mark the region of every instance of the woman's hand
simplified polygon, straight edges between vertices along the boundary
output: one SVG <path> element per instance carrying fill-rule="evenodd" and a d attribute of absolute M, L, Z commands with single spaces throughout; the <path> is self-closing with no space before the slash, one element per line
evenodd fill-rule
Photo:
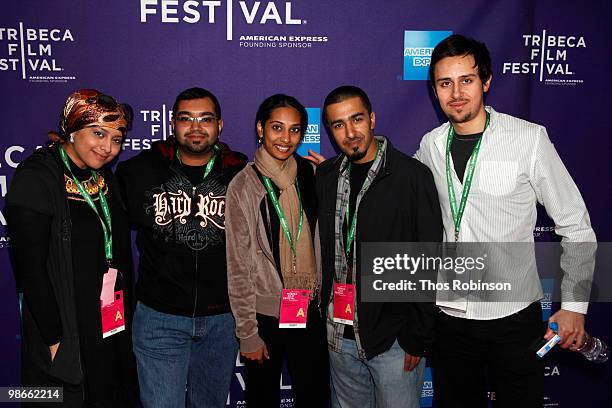
<path fill-rule="evenodd" d="M 241 355 L 250 360 L 256 361 L 260 364 L 262 364 L 265 360 L 269 359 L 269 355 L 266 347 L 265 344 L 263 346 L 254 352 L 241 352 Z"/>
<path fill-rule="evenodd" d="M 60 342 L 56 343 L 56 344 L 49 346 L 50 354 L 51 358 L 51 362 L 53 362 L 55 358 L 56 354 L 60 344 Z"/>

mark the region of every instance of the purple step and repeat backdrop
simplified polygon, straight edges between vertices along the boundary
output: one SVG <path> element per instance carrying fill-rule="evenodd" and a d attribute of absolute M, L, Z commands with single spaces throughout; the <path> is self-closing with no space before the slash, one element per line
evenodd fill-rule
<path fill-rule="evenodd" d="M 582 192 L 600 241 L 612 241 L 612 219 L 609 215 L 612 186 L 611 142 L 609 128 L 612 62 L 611 31 L 604 16 L 612 14 L 612 4 L 603 0 L 580 4 L 573 1 L 417 0 L 399 1 L 335 0 L 249 1 L 137 0 L 87 1 L 77 0 L 39 1 L 3 0 L 0 17 L 0 116 L 3 130 L 0 140 L 0 211 L 16 165 L 47 140 L 46 132 L 56 128 L 60 109 L 66 96 L 75 89 L 94 87 L 132 105 L 135 113 L 133 128 L 125 142 L 121 160 L 130 157 L 171 134 L 170 109 L 177 92 L 196 85 L 210 89 L 220 98 L 225 125 L 221 139 L 251 157 L 255 148 L 254 117 L 258 104 L 270 94 L 281 92 L 296 96 L 308 108 L 310 119 L 304 145 L 330 157 L 335 150 L 320 122 L 320 108 L 326 94 L 340 84 L 355 84 L 368 91 L 377 115 L 377 132 L 388 136 L 398 148 L 412 155 L 424 133 L 444 120 L 433 99 L 426 77 L 431 50 L 439 40 L 454 32 L 485 40 L 493 56 L 493 82 L 487 102 L 498 110 L 545 125 L 554 144 Z M 610 368 L 591 365 L 574 353 L 554 351 L 546 359 L 546 407 L 610 406 L 612 376 Z M 19 384 L 19 337 L 18 310 L 10 261 L 5 217 L 0 212 L 0 387 Z M 591 304 L 586 329 L 603 339 L 612 340 L 609 303 Z M 244 408 L 242 368 L 238 359 L 227 406 Z M 536 240 L 555 240 L 552 224 L 543 211 L 534 233 Z M 429 368 L 423 392 L 422 406 L 431 406 L 434 391 Z M 281 407 L 292 407 L 290 380 L 283 376 Z M 550 313 L 550 301 L 542 303 L 545 319 Z M 549 297 L 553 282 L 544 282 Z"/>

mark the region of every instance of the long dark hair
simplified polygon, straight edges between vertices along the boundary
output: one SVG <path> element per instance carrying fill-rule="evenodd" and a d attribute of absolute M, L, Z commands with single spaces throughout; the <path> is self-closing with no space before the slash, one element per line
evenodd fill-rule
<path fill-rule="evenodd" d="M 304 106 L 294 97 L 283 94 L 275 94 L 265 99 L 260 105 L 256 115 L 255 124 L 256 138 L 257 136 L 257 124 L 260 123 L 264 128 L 266 122 L 270 117 L 273 110 L 283 107 L 290 107 L 295 109 L 300 115 L 301 135 L 299 136 L 303 137 L 308 123 L 308 115 Z"/>

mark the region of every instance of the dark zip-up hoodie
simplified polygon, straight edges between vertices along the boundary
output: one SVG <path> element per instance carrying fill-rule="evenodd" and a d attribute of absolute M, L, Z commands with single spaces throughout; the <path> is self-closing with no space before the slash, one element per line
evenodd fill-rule
<path fill-rule="evenodd" d="M 220 143 L 220 156 L 209 175 L 198 184 L 193 185 L 183 171 L 182 166 L 175 157 L 176 141 L 172 138 L 164 141 L 154 143 L 150 149 L 118 165 L 116 173 L 128 211 L 130 221 L 137 229 L 136 243 L 140 253 L 136 291 L 137 299 L 150 307 L 164 313 L 194 317 L 230 312 L 227 288 L 225 241 L 225 197 L 228 184 L 247 162 L 246 156 L 241 153 L 231 151 L 227 145 Z"/>

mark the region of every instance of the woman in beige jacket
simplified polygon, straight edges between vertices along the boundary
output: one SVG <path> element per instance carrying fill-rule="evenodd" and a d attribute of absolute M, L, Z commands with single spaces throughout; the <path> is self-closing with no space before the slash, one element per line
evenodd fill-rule
<path fill-rule="evenodd" d="M 279 382 L 284 360 L 286 361 L 292 381 L 295 407 L 328 407 L 329 390 L 328 359 L 325 335 L 325 323 L 318 306 L 319 283 L 314 250 L 314 233 L 316 221 L 316 203 L 313 168 L 308 161 L 294 154 L 307 127 L 307 111 L 294 97 L 278 94 L 267 98 L 259 107 L 256 118 L 256 129 L 259 145 L 254 160 L 234 178 L 227 191 L 226 204 L 226 228 L 229 296 L 233 314 L 236 320 L 236 331 L 246 368 L 245 382 L 247 403 L 250 408 L 279 406 Z M 280 307 L 283 289 L 295 290 L 309 298 L 304 309 L 306 328 L 280 328 Z"/>

